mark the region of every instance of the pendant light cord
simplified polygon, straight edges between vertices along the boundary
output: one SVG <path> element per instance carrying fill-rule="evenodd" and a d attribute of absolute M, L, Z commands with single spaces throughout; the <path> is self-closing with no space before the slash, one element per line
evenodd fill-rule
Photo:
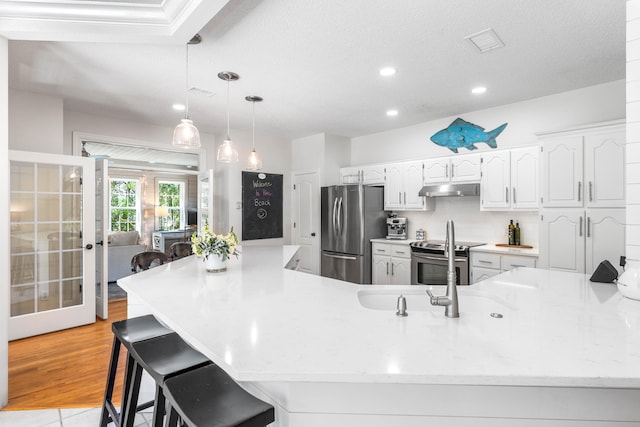
<path fill-rule="evenodd" d="M 227 140 L 230 140 L 230 120 L 229 101 L 230 82 L 228 79 L 227 82 Z"/>
<path fill-rule="evenodd" d="M 252 151 L 255 152 L 255 101 L 252 101 Z"/>
<path fill-rule="evenodd" d="M 185 89 L 186 95 L 185 116 L 186 119 L 190 118 L 189 117 L 189 43 L 187 43 L 186 46 L 186 62 L 185 60 L 186 65 L 185 76 L 186 85 Z"/>

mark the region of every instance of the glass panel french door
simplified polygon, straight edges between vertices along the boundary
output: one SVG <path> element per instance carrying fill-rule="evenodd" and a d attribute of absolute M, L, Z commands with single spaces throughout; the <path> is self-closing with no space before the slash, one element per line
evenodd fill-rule
<path fill-rule="evenodd" d="M 94 199 L 94 160 L 80 157 L 66 156 L 29 152 L 9 151 L 10 163 L 10 227 L 11 241 L 10 252 L 11 266 L 9 340 L 12 340 L 95 322 L 95 316 Z"/>

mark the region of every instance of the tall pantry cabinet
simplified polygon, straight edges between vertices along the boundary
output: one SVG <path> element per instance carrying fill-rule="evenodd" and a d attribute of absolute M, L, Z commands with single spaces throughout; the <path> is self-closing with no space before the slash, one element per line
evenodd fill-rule
<path fill-rule="evenodd" d="M 607 260 L 618 267 L 620 257 L 625 252 L 625 192 L 624 177 L 625 129 L 623 123 L 610 123 L 563 132 L 540 134 L 542 186 L 541 190 L 540 235 L 540 267 L 545 268 L 591 274 L 602 260 Z"/>

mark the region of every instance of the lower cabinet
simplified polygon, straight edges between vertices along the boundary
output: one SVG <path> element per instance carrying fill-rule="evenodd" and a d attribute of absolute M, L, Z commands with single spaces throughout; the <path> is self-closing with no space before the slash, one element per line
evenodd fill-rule
<path fill-rule="evenodd" d="M 542 268 L 580 273 L 592 274 L 601 261 L 606 259 L 622 273 L 619 263 L 620 256 L 625 255 L 625 209 L 549 209 L 541 212 L 540 243 L 540 260 Z"/>
<path fill-rule="evenodd" d="M 473 284 L 518 267 L 526 267 L 535 268 L 537 265 L 537 257 L 516 255 L 508 255 L 495 253 L 479 252 L 471 251 L 471 262 L 470 283 Z"/>
<path fill-rule="evenodd" d="M 408 244 L 372 243 L 372 284 L 384 284 L 411 285 L 411 251 Z"/>

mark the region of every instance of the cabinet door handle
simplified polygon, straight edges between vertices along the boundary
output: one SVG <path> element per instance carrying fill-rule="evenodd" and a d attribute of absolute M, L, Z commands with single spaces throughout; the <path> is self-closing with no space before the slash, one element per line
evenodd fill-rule
<path fill-rule="evenodd" d="M 449 178 L 449 166 L 447 163 L 446 167 L 446 171 L 445 176 L 447 178 Z"/>
<path fill-rule="evenodd" d="M 505 187 L 505 200 L 507 204 L 509 201 L 509 191 L 508 187 Z"/>
<path fill-rule="evenodd" d="M 404 203 L 406 206 L 407 201 L 406 203 L 406 192 L 404 192 Z"/>
<path fill-rule="evenodd" d="M 386 265 L 386 270 L 387 268 L 386 274 L 389 275 L 389 262 L 387 262 Z"/>
<path fill-rule="evenodd" d="M 398 254 L 405 254 L 405 252 L 403 251 L 399 251 L 397 249 L 395 253 Z"/>
<path fill-rule="evenodd" d="M 513 196 L 512 194 L 512 203 L 515 204 L 516 202 L 516 189 L 514 186 L 512 189 Z"/>
<path fill-rule="evenodd" d="M 453 178 L 455 174 L 454 173 L 454 166 L 452 163 L 451 168 L 451 178 Z"/>
<path fill-rule="evenodd" d="M 493 262 L 485 260 L 478 260 L 479 263 L 488 264 L 493 264 Z"/>
<path fill-rule="evenodd" d="M 579 225 L 579 236 L 582 237 L 583 235 L 583 218 L 584 217 L 580 216 Z"/>
<path fill-rule="evenodd" d="M 589 201 L 592 202 L 593 200 L 593 185 L 592 181 L 589 181 Z"/>
<path fill-rule="evenodd" d="M 580 181 L 578 181 L 578 200 L 580 203 L 581 199 L 582 185 L 582 182 Z"/>
<path fill-rule="evenodd" d="M 590 217 L 587 217 L 587 237 L 590 238 L 591 236 L 591 230 L 590 232 L 591 226 L 591 221 Z"/>
<path fill-rule="evenodd" d="M 393 277 L 394 273 L 394 265 L 395 264 L 391 263 L 391 274 Z"/>

